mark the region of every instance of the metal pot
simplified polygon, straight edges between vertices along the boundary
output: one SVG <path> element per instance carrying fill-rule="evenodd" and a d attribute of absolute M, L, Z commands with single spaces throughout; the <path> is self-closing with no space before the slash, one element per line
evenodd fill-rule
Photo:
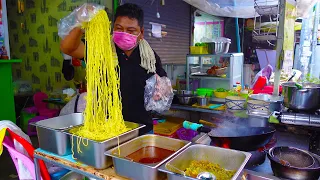
<path fill-rule="evenodd" d="M 302 85 L 303 89 L 300 89 L 296 86 L 294 82 L 288 82 L 282 84 L 283 88 L 284 104 L 287 108 L 289 108 L 293 110 L 308 111 L 314 111 L 320 108 L 320 85 L 315 84 L 311 83 L 303 83 Z"/>
<path fill-rule="evenodd" d="M 210 98 L 205 96 L 198 96 L 197 99 L 198 105 L 201 106 L 208 106 L 209 104 Z"/>

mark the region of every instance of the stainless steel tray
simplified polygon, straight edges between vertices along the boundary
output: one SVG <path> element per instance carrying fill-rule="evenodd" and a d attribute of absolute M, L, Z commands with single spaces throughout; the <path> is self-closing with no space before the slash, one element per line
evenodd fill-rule
<path fill-rule="evenodd" d="M 119 146 L 120 150 L 120 157 L 118 151 L 118 147 L 111 149 L 104 154 L 113 158 L 113 163 L 116 173 L 121 176 L 136 180 L 157 180 L 161 173 L 156 169 L 161 165 L 187 147 L 191 142 L 176 139 L 155 135 L 145 135 L 136 138 L 130 141 Z M 130 159 L 126 158 L 127 156 L 140 149 L 147 146 L 151 146 L 165 149 L 175 151 L 175 152 L 160 162 L 152 164 L 145 164 L 134 162 Z"/>
<path fill-rule="evenodd" d="M 182 175 L 177 169 L 184 171 L 188 167 L 192 160 L 206 160 L 210 162 L 219 164 L 223 168 L 230 170 L 236 170 L 236 172 L 232 178 L 232 180 L 236 180 L 241 173 L 246 164 L 250 158 L 251 154 L 249 153 L 235 150 L 227 149 L 217 147 L 202 145 L 191 145 L 186 149 L 170 160 L 165 164 L 164 164 L 157 170 L 167 173 L 168 180 L 183 180 L 187 179 L 194 180 L 198 179 L 187 176 Z"/>
<path fill-rule="evenodd" d="M 139 134 L 139 129 L 140 129 L 146 126 L 135 123 L 125 121 L 125 123 L 127 127 L 133 129 L 129 131 L 122 134 L 117 137 L 114 137 L 100 142 L 81 137 L 72 134 L 68 131 L 64 133 L 68 134 L 71 137 L 74 145 L 71 147 L 74 153 L 74 157 L 78 161 L 83 163 L 94 167 L 97 169 L 104 169 L 112 165 L 112 160 L 111 158 L 104 155 L 104 152 L 118 145 L 118 143 L 121 144 L 134 138 L 138 136 Z M 85 146 L 81 143 L 79 143 L 79 145 L 81 152 L 77 152 L 77 139 L 79 139 L 80 138 L 86 140 L 83 142 L 87 142 L 89 143 Z"/>
<path fill-rule="evenodd" d="M 71 154 L 71 146 L 70 139 L 67 134 L 63 133 L 63 131 L 67 130 L 73 127 L 83 124 L 83 118 L 84 120 L 82 113 L 75 113 L 67 115 L 56 117 L 45 120 L 40 121 L 30 124 L 36 126 L 36 128 L 38 136 L 39 147 L 44 150 L 63 156 L 70 154 Z"/>

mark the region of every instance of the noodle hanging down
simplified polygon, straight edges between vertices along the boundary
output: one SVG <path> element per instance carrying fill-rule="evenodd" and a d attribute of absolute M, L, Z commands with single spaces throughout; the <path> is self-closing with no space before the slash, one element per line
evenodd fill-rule
<path fill-rule="evenodd" d="M 86 66 L 87 90 L 86 102 L 87 100 L 86 108 L 84 112 L 84 125 L 78 128 L 72 129 L 70 132 L 81 137 L 98 141 L 102 141 L 119 135 L 129 130 L 125 125 L 122 114 L 122 106 L 120 92 L 120 81 L 118 60 L 115 57 L 111 42 L 112 42 L 110 31 L 111 25 L 106 12 L 104 10 L 100 10 L 93 18 L 91 21 L 82 26 L 85 30 L 86 46 L 87 48 L 85 53 L 87 62 Z M 81 152 L 79 148 L 80 140 L 77 143 L 77 149 Z M 82 141 L 83 146 L 87 144 Z"/>

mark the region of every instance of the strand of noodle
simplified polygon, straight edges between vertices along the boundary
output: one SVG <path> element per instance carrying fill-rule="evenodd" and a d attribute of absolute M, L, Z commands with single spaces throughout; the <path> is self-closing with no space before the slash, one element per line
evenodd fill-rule
<path fill-rule="evenodd" d="M 72 158 L 75 159 L 77 159 L 74 157 L 74 153 L 73 146 L 74 148 L 73 138 L 74 136 L 72 134 L 71 141 L 71 146 Z"/>
<path fill-rule="evenodd" d="M 84 30 L 85 28 L 86 48 L 85 57 L 87 61 L 86 64 L 87 95 L 86 100 L 87 101 L 86 108 L 84 112 L 84 125 L 70 132 L 80 137 L 77 137 L 77 152 L 82 153 L 80 147 L 82 142 L 83 146 L 88 146 L 88 139 L 99 141 L 102 141 L 116 136 L 118 139 L 118 148 L 120 143 L 119 135 L 129 130 L 125 125 L 122 114 L 122 107 L 120 91 L 120 70 L 114 45 L 110 35 L 110 22 L 106 13 L 104 10 L 100 10 L 91 21 L 83 25 Z M 156 72 L 155 63 L 156 61 L 154 52 L 146 40 L 142 40 L 139 45 L 141 56 L 141 66 L 151 72 Z M 117 149 L 120 156 L 120 148 Z M 86 144 L 83 138 L 86 138 Z"/>
<path fill-rule="evenodd" d="M 73 133 L 79 136 L 94 140 L 101 141 L 111 138 L 128 131 L 124 123 L 122 112 L 122 106 L 120 92 L 120 81 L 118 61 L 115 60 L 115 54 L 112 46 L 110 34 L 110 22 L 105 11 L 101 9 L 91 21 L 84 25 L 86 42 L 86 55 L 87 63 L 86 61 L 87 83 L 87 98 L 86 96 L 87 103 L 84 115 L 85 120 L 83 126 L 79 128 Z"/>
<path fill-rule="evenodd" d="M 78 137 L 77 138 L 77 151 L 78 153 L 82 153 L 81 149 L 80 148 L 80 142 L 82 138 Z"/>

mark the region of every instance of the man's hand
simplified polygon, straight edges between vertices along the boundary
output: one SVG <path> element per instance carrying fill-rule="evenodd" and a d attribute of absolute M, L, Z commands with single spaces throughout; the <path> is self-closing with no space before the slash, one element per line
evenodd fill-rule
<path fill-rule="evenodd" d="M 86 3 L 84 4 L 75 10 L 76 12 L 76 16 L 77 20 L 81 23 L 88 22 L 92 19 L 99 10 L 104 9 L 104 7 L 100 5 L 88 3 Z"/>
<path fill-rule="evenodd" d="M 75 28 L 80 27 L 84 24 L 83 23 L 89 22 L 97 13 L 99 10 L 103 10 L 104 8 L 104 6 L 96 4 L 88 3 L 84 3 L 83 5 L 77 8 L 71 13 L 67 16 L 62 19 L 58 22 L 58 35 L 63 39 Z"/>

